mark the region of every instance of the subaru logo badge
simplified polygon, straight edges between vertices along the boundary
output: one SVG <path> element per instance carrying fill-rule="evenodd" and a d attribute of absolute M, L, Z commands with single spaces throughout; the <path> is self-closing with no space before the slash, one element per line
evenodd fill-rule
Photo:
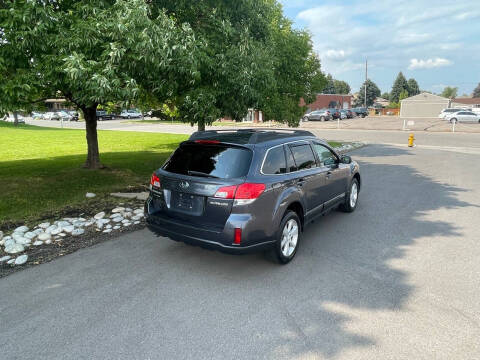
<path fill-rule="evenodd" d="M 179 183 L 179 187 L 182 189 L 188 189 L 190 185 L 187 181 L 182 181 Z"/>

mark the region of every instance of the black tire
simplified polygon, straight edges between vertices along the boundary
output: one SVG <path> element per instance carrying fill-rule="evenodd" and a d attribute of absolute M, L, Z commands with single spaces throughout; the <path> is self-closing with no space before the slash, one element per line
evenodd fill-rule
<path fill-rule="evenodd" d="M 361 117 L 364 118 L 367 116 L 365 114 L 361 114 Z"/>
<path fill-rule="evenodd" d="M 453 119 L 450 119 L 450 123 L 453 123 L 451 124 L 456 123 L 459 121 L 455 118 L 451 118 Z"/>
<path fill-rule="evenodd" d="M 302 233 L 301 224 L 300 220 L 297 214 L 293 211 L 288 210 L 285 214 L 281 222 L 276 236 L 277 240 L 271 250 L 266 253 L 267 257 L 273 261 L 280 264 L 286 264 L 290 262 L 294 257 L 298 249 L 301 238 Z M 285 256 L 282 252 L 281 246 L 282 238 L 283 231 L 287 224 L 291 220 L 295 220 L 298 231 L 298 235 L 296 245 L 293 251 L 289 256 Z"/>
<path fill-rule="evenodd" d="M 354 211 L 356 209 L 358 202 L 358 196 L 360 188 L 359 185 L 358 181 L 355 177 L 350 184 L 349 190 L 346 195 L 345 198 L 344 202 L 340 205 L 340 209 L 344 212 L 350 213 Z M 356 199 L 353 205 L 352 207 L 351 196 L 352 190 L 355 186 L 356 188 Z"/>
<path fill-rule="evenodd" d="M 303 117 L 302 121 L 304 122 L 308 122 L 309 120 L 310 119 L 306 116 L 304 117 Z"/>
<path fill-rule="evenodd" d="M 319 120 L 322 122 L 325 121 L 325 117 L 323 116 L 321 116 Z"/>

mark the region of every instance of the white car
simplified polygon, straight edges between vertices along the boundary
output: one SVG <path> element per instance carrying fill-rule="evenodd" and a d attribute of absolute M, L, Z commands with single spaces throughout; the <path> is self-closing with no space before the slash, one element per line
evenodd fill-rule
<path fill-rule="evenodd" d="M 463 110 L 447 115 L 446 120 L 450 121 L 451 123 L 466 122 L 480 123 L 480 114 L 477 114 L 471 111 L 466 111 Z"/>
<path fill-rule="evenodd" d="M 445 108 L 447 109 L 443 109 L 439 115 L 438 118 L 442 119 L 446 119 L 446 117 L 452 114 L 462 110 L 463 109 L 453 108 Z"/>
<path fill-rule="evenodd" d="M 53 112 L 47 112 L 43 115 L 43 119 L 46 120 L 60 120 L 60 116 L 57 113 Z"/>
<path fill-rule="evenodd" d="M 61 120 L 66 121 L 71 121 L 72 119 L 72 115 L 71 115 L 65 111 L 60 111 L 57 113 Z"/>
<path fill-rule="evenodd" d="M 121 118 L 131 119 L 132 118 L 140 118 L 142 117 L 142 113 L 135 109 L 132 109 L 128 110 L 123 110 L 120 115 Z"/>
<path fill-rule="evenodd" d="M 14 123 L 13 122 L 15 121 L 14 116 L 13 114 L 8 114 L 10 115 L 6 115 L 3 117 L 3 121 L 10 122 Z M 25 123 L 25 121 L 22 115 L 18 114 L 17 115 L 17 119 L 18 123 Z"/>

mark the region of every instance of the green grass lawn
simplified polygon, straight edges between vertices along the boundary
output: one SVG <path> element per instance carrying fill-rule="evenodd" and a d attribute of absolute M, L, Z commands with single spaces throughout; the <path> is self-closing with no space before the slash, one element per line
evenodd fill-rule
<path fill-rule="evenodd" d="M 19 125 L 17 129 L 10 123 L 0 122 L 0 228 L 7 223 L 29 221 L 40 217 L 44 214 L 53 213 L 66 207 L 82 206 L 89 202 L 100 201 L 102 195 L 128 188 L 139 188 L 149 183 L 151 173 L 160 166 L 181 141 L 187 139 L 188 135 L 115 131 L 98 131 L 101 160 L 108 169 L 98 170 L 90 170 L 82 168 L 86 155 L 85 130 L 49 128 L 26 125 Z M 85 199 L 87 191 L 100 195 L 91 200 Z M 342 143 L 332 142 L 331 146 L 338 146 Z"/>
<path fill-rule="evenodd" d="M 115 131 L 98 131 L 101 161 L 109 168 L 102 170 L 89 170 L 81 168 L 86 156 L 85 130 L 75 130 L 59 129 L 22 125 L 16 128 L 11 124 L 0 122 L 0 226 L 6 222 L 35 218 L 46 212 L 52 212 L 69 205 L 81 204 L 88 201 L 85 197 L 86 192 L 101 194 L 122 190 L 130 186 L 137 187 L 148 184 L 150 176 L 154 169 L 158 168 L 181 141 L 189 137 L 185 135 Z"/>

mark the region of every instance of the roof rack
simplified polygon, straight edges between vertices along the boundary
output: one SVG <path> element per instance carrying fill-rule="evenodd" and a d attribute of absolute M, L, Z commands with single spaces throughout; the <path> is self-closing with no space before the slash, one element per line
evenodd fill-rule
<path fill-rule="evenodd" d="M 288 129 L 257 128 L 247 128 L 243 129 L 223 129 L 215 130 L 199 131 L 195 132 L 190 136 L 189 140 L 193 140 L 200 139 L 210 138 L 215 135 L 232 134 L 236 134 L 234 133 L 245 135 L 249 134 L 251 135 L 248 140 L 247 143 L 253 144 L 258 142 L 262 135 L 277 133 L 283 137 L 308 136 L 316 136 L 311 132 L 306 130 Z"/>

